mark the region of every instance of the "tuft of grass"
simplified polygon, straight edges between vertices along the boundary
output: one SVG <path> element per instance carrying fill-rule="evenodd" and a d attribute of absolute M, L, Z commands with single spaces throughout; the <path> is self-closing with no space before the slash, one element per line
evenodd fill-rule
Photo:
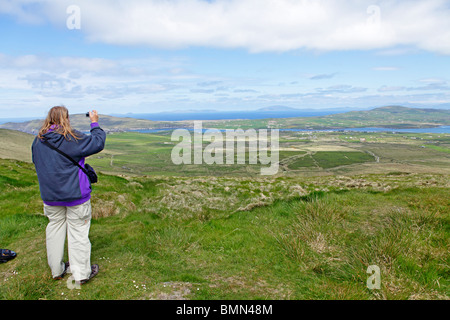
<path fill-rule="evenodd" d="M 445 191 L 433 189 L 419 195 L 416 189 L 407 189 L 381 195 L 368 194 L 357 191 L 338 196 L 334 195 L 312 202 L 300 203 L 296 220 L 287 231 L 275 236 L 281 248 L 287 257 L 296 262 L 301 270 L 317 273 L 328 283 L 327 287 L 334 285 L 341 287 L 345 285 L 348 291 L 355 287 L 359 288 L 360 294 L 352 297 L 359 298 L 409 299 L 422 297 L 438 299 L 446 297 L 448 285 L 448 254 L 445 249 L 448 245 L 448 213 L 409 209 L 404 206 L 398 207 L 398 193 L 402 193 L 402 204 L 413 195 L 418 197 L 417 201 L 421 203 L 445 200 Z M 378 265 L 381 271 L 382 289 L 373 291 L 363 289 L 368 276 L 366 272 L 369 265 Z M 375 204 L 382 198 L 385 207 L 381 208 Z M 341 289 L 338 295 L 332 298 L 343 298 Z"/>

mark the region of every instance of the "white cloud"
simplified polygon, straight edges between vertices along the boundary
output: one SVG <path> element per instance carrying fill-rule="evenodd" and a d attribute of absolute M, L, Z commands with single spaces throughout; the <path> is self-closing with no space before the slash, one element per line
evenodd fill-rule
<path fill-rule="evenodd" d="M 450 55 L 450 8 L 447 0 L 413 0 L 409 1 L 393 0 L 350 0 L 346 1 L 324 0 L 220 0 L 213 1 L 197 0 L 138 0 L 116 1 L 98 0 L 94 1 L 80 0 L 75 3 L 80 7 L 81 19 L 81 30 L 89 40 L 117 45 L 144 45 L 162 48 L 181 48 L 191 46 L 199 46 L 223 48 L 243 48 L 252 52 L 271 51 L 280 52 L 299 49 L 308 49 L 322 51 L 341 50 L 389 49 L 398 46 L 407 46 Z M 66 7 L 74 4 L 74 0 L 0 0 L 0 12 L 14 15 L 19 19 L 31 22 L 44 20 L 49 21 L 61 27 L 65 27 L 67 18 Z M 30 8 L 39 8 L 33 12 Z"/>
<path fill-rule="evenodd" d="M 168 58 L 161 60 L 157 58 L 121 59 L 116 60 L 93 58 L 61 57 L 54 57 L 35 55 L 11 56 L 0 54 L 0 89 L 2 93 L 0 100 L 0 112 L 8 111 L 11 105 L 21 103 L 31 108 L 41 108 L 46 105 L 67 104 L 91 104 L 98 105 L 99 101 L 108 100 L 108 112 L 113 112 L 110 105 L 115 105 L 117 111 L 123 111 L 123 98 L 132 103 L 143 100 L 163 99 L 165 93 L 185 87 L 191 83 L 195 85 L 199 80 L 196 76 L 185 72 L 181 61 Z M 85 107 L 81 107 L 83 112 Z"/>
<path fill-rule="evenodd" d="M 446 84 L 446 80 L 439 78 L 423 78 L 425 79 L 420 79 L 419 82 L 423 83 L 439 85 L 440 84 Z"/>
<path fill-rule="evenodd" d="M 321 94 L 325 94 L 344 93 L 358 93 L 367 91 L 367 88 L 360 87 L 356 87 L 349 85 L 336 85 L 326 88 L 317 88 L 316 91 Z"/>

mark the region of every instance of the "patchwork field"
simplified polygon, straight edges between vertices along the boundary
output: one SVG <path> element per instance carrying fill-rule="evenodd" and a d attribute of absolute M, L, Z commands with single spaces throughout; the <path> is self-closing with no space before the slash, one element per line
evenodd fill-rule
<path fill-rule="evenodd" d="M 280 169 L 277 176 L 352 174 L 389 172 L 395 170 L 402 170 L 410 172 L 450 173 L 450 135 L 428 134 L 355 133 L 333 132 L 319 132 L 309 133 L 280 131 L 279 160 Z M 133 175 L 153 175 L 219 176 L 223 175 L 255 177 L 260 175 L 261 164 L 250 165 L 248 159 L 248 149 L 245 154 L 246 164 L 221 165 L 191 164 L 174 165 L 171 159 L 171 151 L 178 142 L 171 141 L 171 131 L 154 134 L 132 132 L 109 134 L 105 150 L 88 161 L 101 171 L 107 173 Z M 204 142 L 203 148 L 209 144 Z"/>

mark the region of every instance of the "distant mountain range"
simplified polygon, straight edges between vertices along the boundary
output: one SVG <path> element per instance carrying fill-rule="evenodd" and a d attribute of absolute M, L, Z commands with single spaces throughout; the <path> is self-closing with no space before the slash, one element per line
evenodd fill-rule
<path fill-rule="evenodd" d="M 368 127 L 407 128 L 423 128 L 450 125 L 450 110 L 438 109 L 422 109 L 397 106 L 387 106 L 364 111 L 354 111 L 309 117 L 274 118 L 270 117 L 263 119 L 217 120 L 203 121 L 204 127 L 217 128 L 234 128 L 241 127 L 266 128 L 270 127 L 283 128 L 316 129 L 329 129 Z M 141 119 L 137 119 L 133 117 L 117 117 L 106 115 L 100 115 L 100 122 L 103 129 L 108 132 L 172 128 L 181 128 L 192 127 L 193 120 L 179 121 L 156 121 Z M 23 122 L 11 122 L 0 125 L 0 128 L 11 129 L 29 133 L 36 134 L 41 126 L 43 119 Z M 90 120 L 83 114 L 75 114 L 70 116 L 70 120 L 73 127 L 81 131 L 90 131 Z M 265 116 L 273 110 L 294 111 L 298 109 L 280 106 L 273 106 L 259 109 Z"/>
<path fill-rule="evenodd" d="M 275 105 L 277 106 L 271 106 L 257 109 L 256 111 L 268 112 L 287 111 L 297 111 L 301 112 L 302 110 L 295 108 L 279 105 Z"/>

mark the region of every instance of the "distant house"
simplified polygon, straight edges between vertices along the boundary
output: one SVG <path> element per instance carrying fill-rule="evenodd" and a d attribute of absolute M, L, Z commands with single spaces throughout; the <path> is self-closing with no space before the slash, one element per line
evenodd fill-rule
<path fill-rule="evenodd" d="M 365 141 L 366 143 L 366 138 L 360 138 L 360 142 L 364 143 Z"/>

